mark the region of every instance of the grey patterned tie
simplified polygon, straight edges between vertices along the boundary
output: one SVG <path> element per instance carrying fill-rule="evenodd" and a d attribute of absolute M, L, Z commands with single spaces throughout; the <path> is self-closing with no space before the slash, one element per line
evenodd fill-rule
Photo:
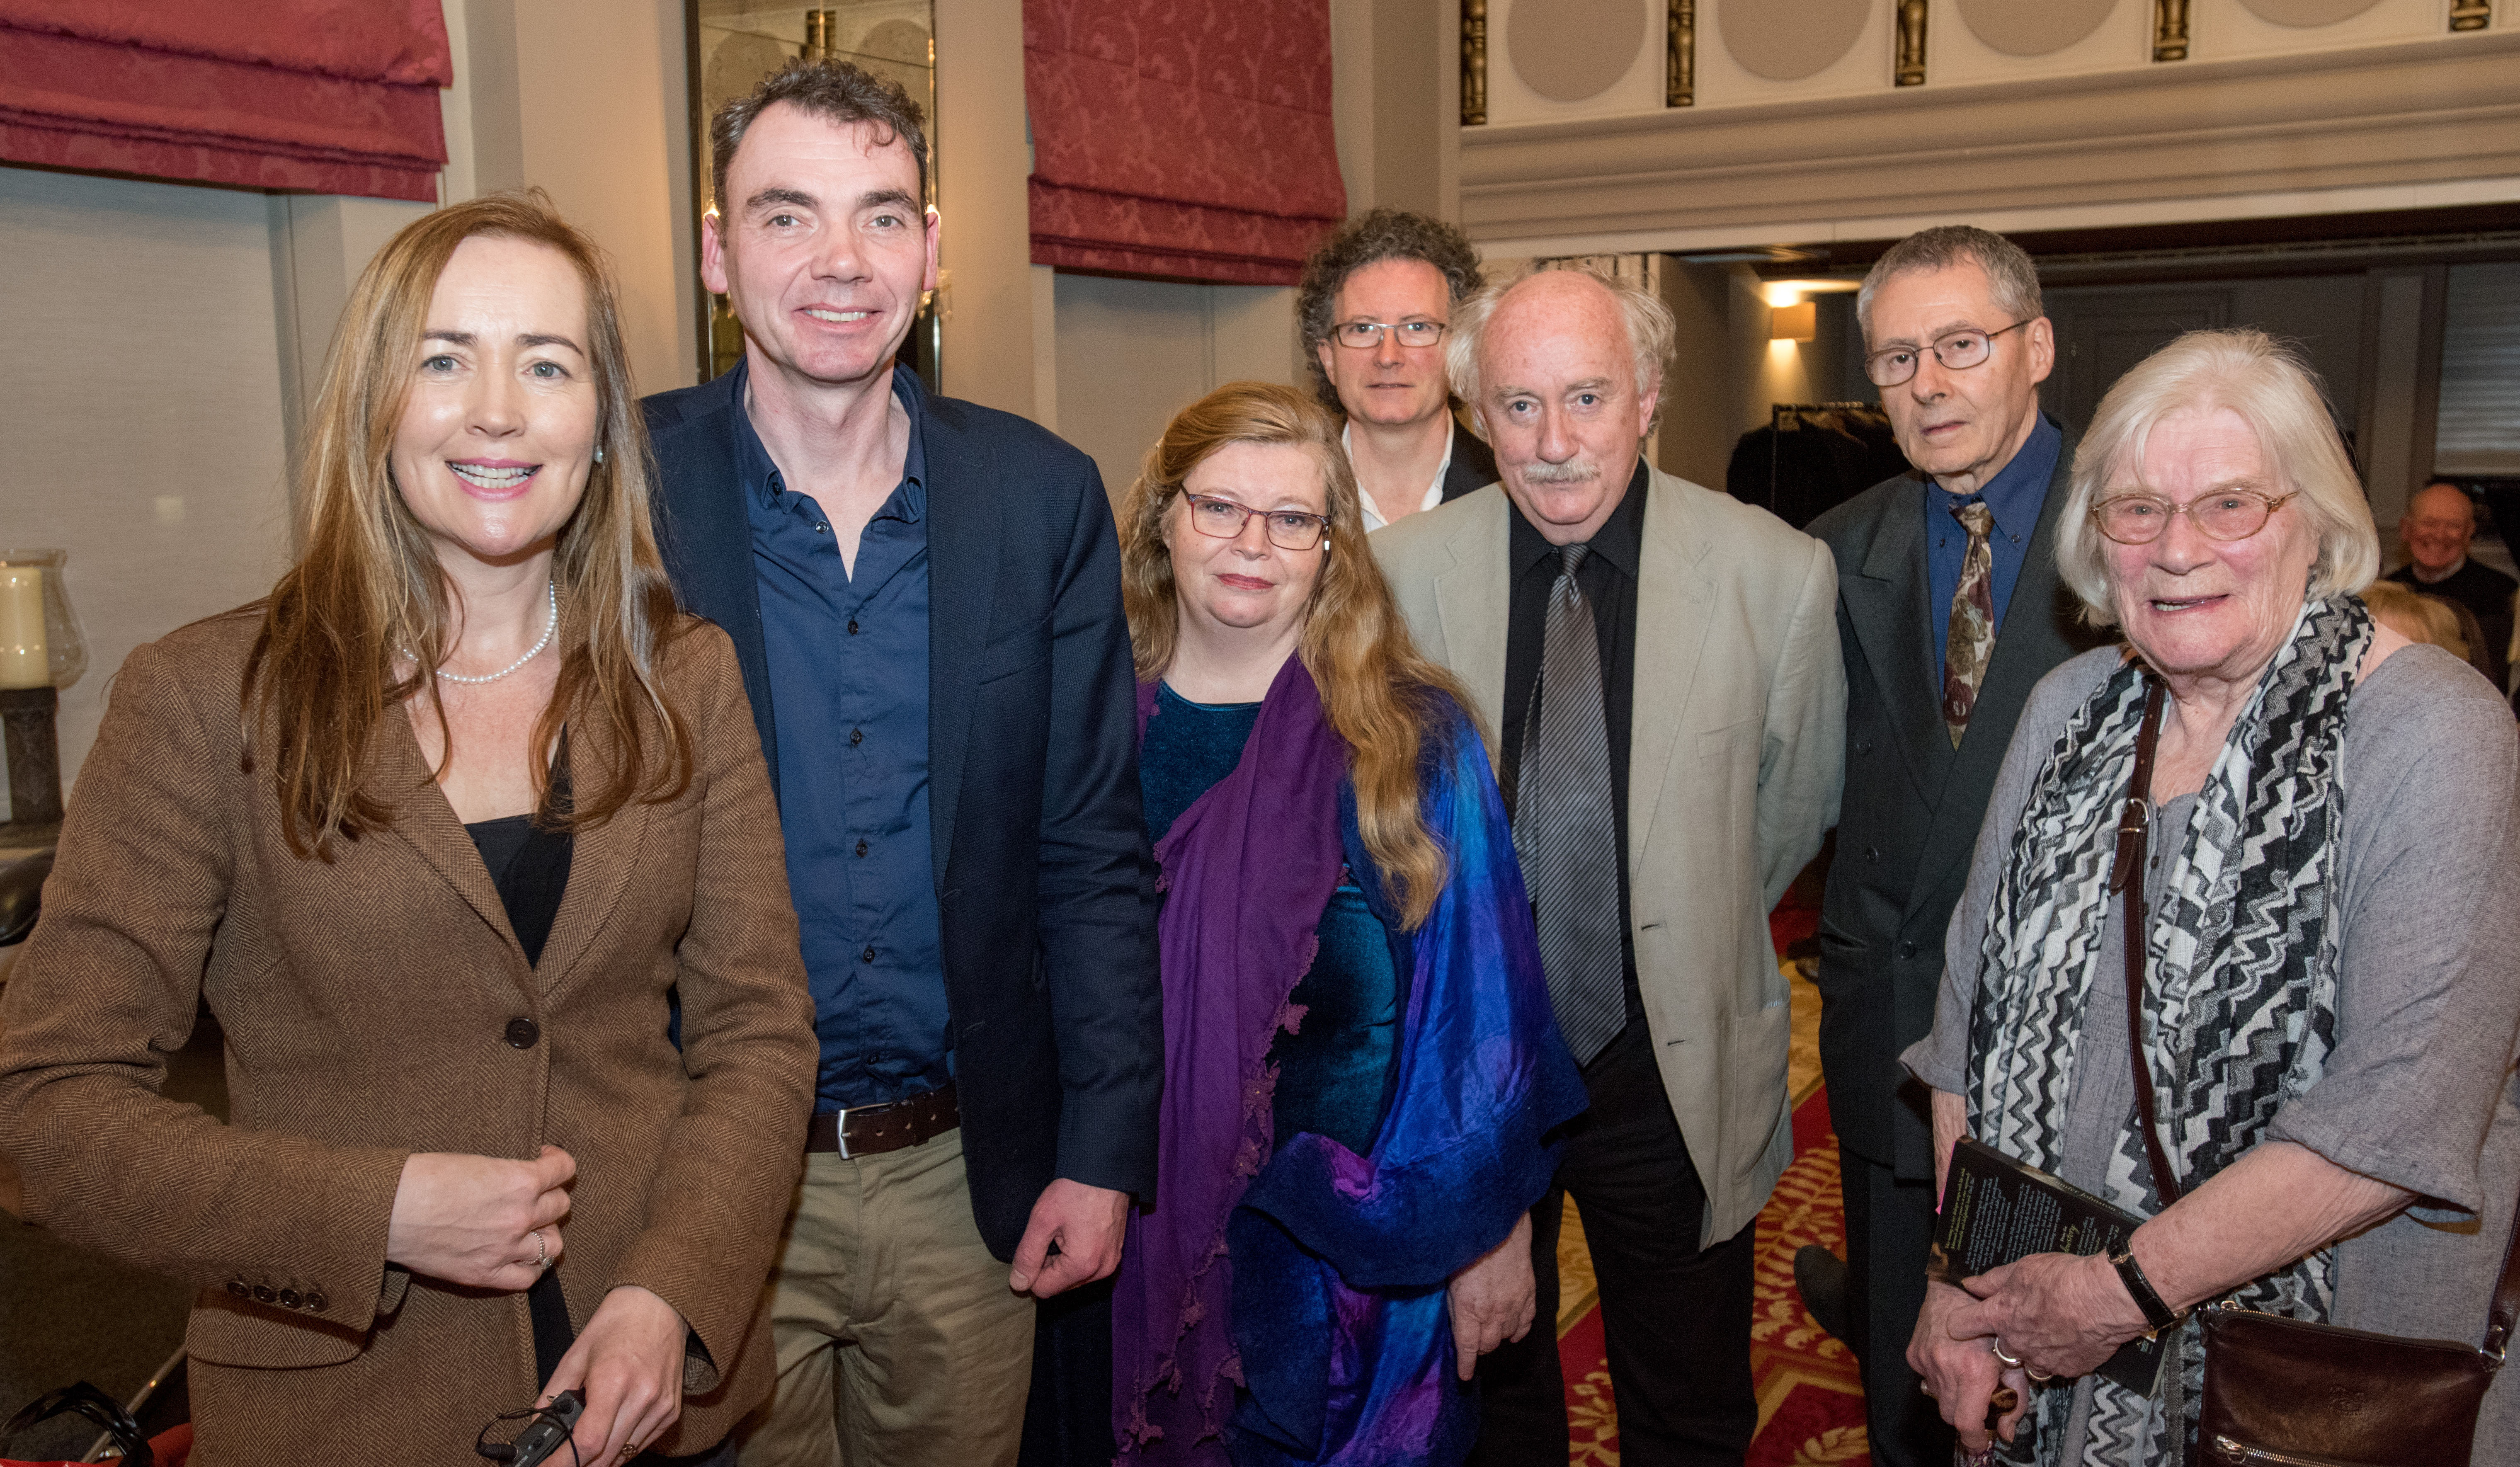
<path fill-rule="evenodd" d="M 1541 674 L 1524 729 L 1516 780 L 1515 846 L 1531 899 L 1549 992 L 1564 1039 L 1578 1063 L 1590 1062 L 1624 1027 L 1623 949 L 1618 885 L 1621 859 L 1613 811 L 1614 794 L 1596 621 L 1575 576 L 1589 547 L 1561 547 L 1562 563 L 1548 600 Z"/>

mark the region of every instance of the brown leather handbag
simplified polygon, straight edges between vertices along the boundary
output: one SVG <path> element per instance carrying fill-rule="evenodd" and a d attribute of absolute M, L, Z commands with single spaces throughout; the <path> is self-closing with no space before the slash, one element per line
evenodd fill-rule
<path fill-rule="evenodd" d="M 2520 1311 L 2520 1227 L 2515 1227 L 2491 1306 L 2483 1347 L 2379 1334 L 2246 1310 L 2227 1302 L 2199 1311 L 2206 1344 L 2199 1441 L 2201 1458 L 2217 1467 L 2468 1467 L 2482 1400 L 2501 1365 Z M 2164 691 L 2156 680 L 2149 689 L 2133 779 L 2119 826 L 2111 885 L 2125 896 L 2128 1020 L 2137 1101 L 2148 1161 L 2165 1208 L 2182 1195 L 2159 1141 L 2151 1078 L 2142 1057 L 2141 1017 L 2148 923 L 2141 875 L 2146 856 L 2150 776 Z"/>

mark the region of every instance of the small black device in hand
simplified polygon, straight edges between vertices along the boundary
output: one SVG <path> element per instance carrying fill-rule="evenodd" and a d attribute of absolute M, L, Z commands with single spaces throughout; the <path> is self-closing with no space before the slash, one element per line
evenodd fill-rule
<path fill-rule="evenodd" d="M 547 1405 L 535 1410 L 505 1413 L 496 1419 L 502 1421 L 530 1417 L 528 1424 L 508 1444 L 487 1443 L 488 1425 L 476 1439 L 475 1452 L 489 1460 L 510 1463 L 514 1467 L 530 1467 L 548 1461 L 564 1443 L 569 1444 L 572 1460 L 576 1450 L 569 1437 L 585 1406 L 580 1392 L 570 1389 L 561 1393 Z"/>

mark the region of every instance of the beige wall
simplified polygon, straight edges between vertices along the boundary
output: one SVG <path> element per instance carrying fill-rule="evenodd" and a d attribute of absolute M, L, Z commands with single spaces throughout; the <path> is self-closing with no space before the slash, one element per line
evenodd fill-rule
<path fill-rule="evenodd" d="M 1185 285 L 1059 273 L 1055 282 L 1058 431 L 1095 459 L 1115 503 L 1135 477 L 1140 460 L 1175 412 L 1224 382 L 1246 378 L 1292 384 L 1301 381 L 1291 288 Z"/>
<path fill-rule="evenodd" d="M 625 342 L 640 388 L 650 392 L 693 384 L 698 378 L 697 277 L 690 217 L 692 192 L 682 0 L 447 0 L 449 12 L 464 4 L 474 186 L 483 191 L 521 184 L 545 188 L 562 212 L 610 253 L 621 291 Z"/>
<path fill-rule="evenodd" d="M 937 113 L 935 118 L 942 265 L 948 276 L 944 297 L 943 386 L 949 394 L 1025 416 L 1037 413 L 1034 293 L 1029 257 L 1027 178 L 1030 168 L 1026 137 L 1020 0 L 936 0 Z"/>
<path fill-rule="evenodd" d="M 15 349 L 0 356 L 0 544 L 68 550 L 66 584 L 84 628 L 90 665 L 63 694 L 58 724 L 67 781 L 90 747 L 112 675 L 133 647 L 180 625 L 260 597 L 284 565 L 288 515 L 280 315 L 275 298 L 275 233 L 265 198 L 252 193 L 0 167 L 0 314 Z"/>

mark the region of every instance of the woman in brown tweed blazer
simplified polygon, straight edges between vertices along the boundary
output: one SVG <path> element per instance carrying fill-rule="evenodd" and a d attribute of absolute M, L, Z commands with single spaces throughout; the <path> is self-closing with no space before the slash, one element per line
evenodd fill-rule
<path fill-rule="evenodd" d="M 772 1378 L 760 1291 L 800 1158 L 816 1050 L 774 807 L 732 648 L 721 632 L 676 611 L 649 531 L 648 458 L 608 281 L 594 249 L 537 197 L 503 196 L 440 210 L 401 232 L 366 270 L 347 308 L 308 445 L 304 556 L 264 601 L 177 631 L 125 662 L 63 834 L 43 914 L 0 1004 L 0 1146 L 22 1172 L 27 1216 L 71 1240 L 202 1286 L 188 1331 L 198 1463 L 473 1461 L 474 1435 L 495 1416 L 575 1387 L 588 1407 L 572 1445 L 585 1465 L 715 1448 Z M 164 1055 L 182 1045 L 204 999 L 227 1033 L 228 1123 L 160 1097 Z"/>

